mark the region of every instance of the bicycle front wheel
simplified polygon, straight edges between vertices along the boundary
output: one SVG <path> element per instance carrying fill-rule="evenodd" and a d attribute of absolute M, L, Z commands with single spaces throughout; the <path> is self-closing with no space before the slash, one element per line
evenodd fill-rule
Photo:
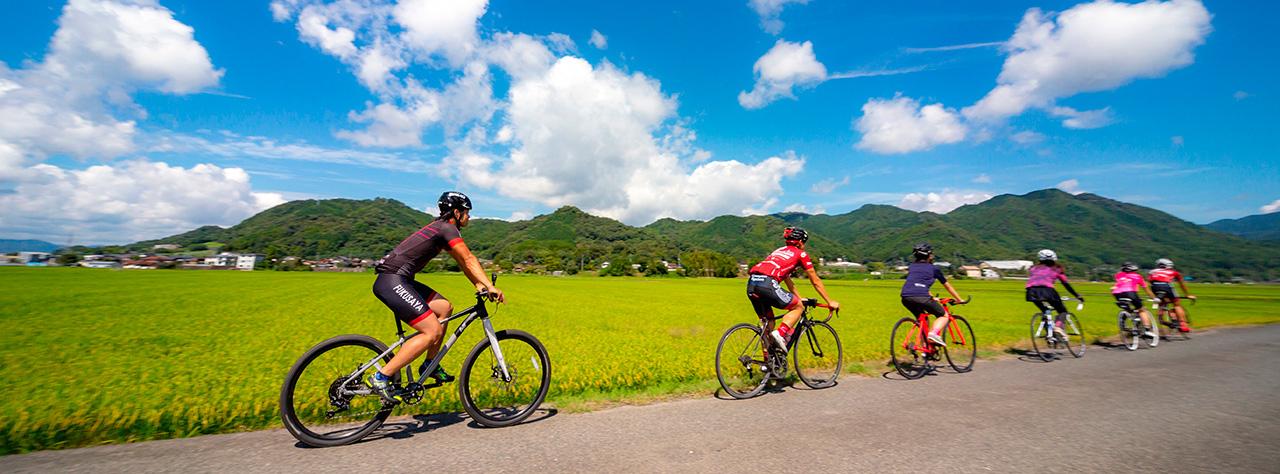
<path fill-rule="evenodd" d="M 543 344 L 532 335 L 518 330 L 509 329 L 495 332 L 498 351 L 493 350 L 490 339 L 486 337 L 475 346 L 465 360 L 460 373 L 459 395 L 465 410 L 477 423 L 489 427 L 503 427 L 518 423 L 529 417 L 545 399 L 549 389 L 551 370 L 548 354 Z M 499 351 L 506 368 L 505 374 L 497 356 Z"/>
<path fill-rule="evenodd" d="M 1064 317 L 1063 330 L 1067 337 L 1060 343 L 1076 358 L 1084 357 L 1087 345 L 1086 337 L 1081 324 L 1074 314 L 1068 313 Z"/>
<path fill-rule="evenodd" d="M 764 358 L 762 335 L 760 327 L 745 323 L 740 323 L 727 330 L 722 337 L 716 350 L 716 364 L 717 376 L 721 386 L 727 394 L 736 399 L 743 399 L 757 396 L 767 384 L 767 363 Z"/>
<path fill-rule="evenodd" d="M 1119 331 L 1122 345 L 1131 351 L 1136 350 L 1142 337 L 1140 320 L 1129 313 L 1125 311 L 1121 311 L 1118 316 Z"/>
<path fill-rule="evenodd" d="M 965 318 L 953 314 L 953 320 L 942 334 L 948 345 L 944 348 L 944 354 L 950 366 L 957 372 L 963 373 L 971 371 L 976 360 L 976 340 L 971 327 Z"/>
<path fill-rule="evenodd" d="M 915 318 L 902 318 L 895 325 L 892 331 L 890 345 L 891 361 L 896 371 L 906 379 L 917 379 L 923 377 L 929 371 L 928 356 L 924 351 L 926 342 L 922 339 L 920 326 Z"/>
<path fill-rule="evenodd" d="M 810 322 L 800 333 L 792 337 L 798 337 L 791 349 L 797 374 L 801 381 L 810 388 L 819 389 L 833 386 L 842 369 L 842 347 L 838 335 L 826 322 Z"/>
<path fill-rule="evenodd" d="M 389 352 L 379 363 L 359 371 L 364 364 L 377 359 L 388 347 L 372 337 L 361 335 L 342 335 L 324 341 L 307 351 L 290 369 L 285 379 L 279 400 L 281 417 L 285 427 L 295 438 L 305 444 L 316 447 L 340 446 L 358 441 L 381 426 L 392 411 L 392 405 L 384 404 L 380 396 L 373 392 L 365 380 L 373 371 L 391 359 Z M 399 373 L 392 380 L 399 382 Z"/>

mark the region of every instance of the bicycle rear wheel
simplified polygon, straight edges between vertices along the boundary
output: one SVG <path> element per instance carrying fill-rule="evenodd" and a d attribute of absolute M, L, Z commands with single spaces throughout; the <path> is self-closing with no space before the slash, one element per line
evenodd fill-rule
<path fill-rule="evenodd" d="M 768 380 L 766 367 L 767 363 L 764 358 L 762 335 L 760 327 L 745 323 L 740 323 L 727 330 L 721 338 L 716 351 L 716 366 L 717 376 L 721 386 L 727 394 L 736 399 L 743 399 L 756 396 L 763 390 Z"/>
<path fill-rule="evenodd" d="M 921 337 L 921 329 L 916 318 L 902 318 L 895 325 L 891 333 L 890 349 L 891 355 L 891 361 L 896 371 L 906 379 L 917 379 L 926 375 L 929 370 L 928 356 L 922 350 L 926 343 Z"/>
<path fill-rule="evenodd" d="M 479 424 L 489 427 L 502 427 L 518 423 L 529 417 L 544 400 L 548 392 L 551 373 L 550 361 L 545 348 L 534 336 L 519 330 L 508 329 L 495 332 L 495 337 L 507 369 L 505 376 L 488 337 L 484 338 L 476 345 L 467 357 L 460 372 L 459 394 L 465 410 Z"/>
<path fill-rule="evenodd" d="M 1139 344 L 1139 340 L 1142 339 L 1141 331 L 1142 331 L 1140 320 L 1126 311 L 1121 311 L 1118 315 L 1118 322 L 1121 341 L 1123 346 L 1132 352 L 1137 349 Z"/>
<path fill-rule="evenodd" d="M 794 337 L 798 338 L 791 349 L 796 372 L 801 381 L 807 386 L 814 389 L 826 388 L 834 385 L 842 369 L 842 347 L 838 336 L 832 327 L 824 322 L 810 322 Z"/>
<path fill-rule="evenodd" d="M 956 315 L 952 315 L 953 320 L 942 336 L 948 345 L 942 350 L 949 364 L 956 372 L 962 373 L 971 371 L 976 360 L 976 340 L 971 327 L 964 317 Z"/>
<path fill-rule="evenodd" d="M 361 366 L 375 359 L 387 349 L 386 345 L 372 337 L 361 335 L 342 335 L 324 341 L 309 350 L 291 367 L 284 381 L 279 402 L 282 421 L 287 430 L 302 443 L 317 447 L 341 446 L 358 441 L 381 426 L 391 412 L 394 405 L 384 404 L 380 396 L 373 392 L 365 380 L 373 371 L 391 359 L 390 353 L 379 363 L 357 373 Z M 398 382 L 401 375 L 397 373 L 392 381 Z"/>
<path fill-rule="evenodd" d="M 1044 361 L 1050 361 L 1054 359 L 1058 356 L 1059 348 L 1059 343 L 1050 341 L 1054 338 L 1051 327 L 1046 327 L 1046 317 L 1041 313 L 1036 313 L 1031 318 L 1031 340 L 1033 349 L 1038 357 Z"/>
<path fill-rule="evenodd" d="M 1081 324 L 1074 314 L 1068 312 L 1064 318 L 1063 331 L 1067 336 L 1061 343 L 1076 359 L 1084 356 L 1087 345 L 1086 337 Z"/>

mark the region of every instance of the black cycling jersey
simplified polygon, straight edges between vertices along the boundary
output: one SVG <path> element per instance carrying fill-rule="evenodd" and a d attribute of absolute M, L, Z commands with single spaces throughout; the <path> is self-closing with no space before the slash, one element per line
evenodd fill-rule
<path fill-rule="evenodd" d="M 377 262 L 374 270 L 380 274 L 389 273 L 411 277 L 423 269 L 427 263 L 444 249 L 453 247 L 464 242 L 456 225 L 444 220 L 435 220 L 407 237 L 389 253 Z"/>

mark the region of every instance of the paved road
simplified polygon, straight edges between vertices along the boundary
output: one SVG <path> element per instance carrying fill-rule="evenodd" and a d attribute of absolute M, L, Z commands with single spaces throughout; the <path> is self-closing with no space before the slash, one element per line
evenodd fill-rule
<path fill-rule="evenodd" d="M 477 429 L 456 415 L 396 419 L 384 435 L 346 448 L 302 449 L 284 430 L 276 430 L 0 457 L 1 472 L 334 472 L 365 468 L 374 472 L 473 471 L 496 472 L 638 472 L 776 470 L 891 472 L 934 470 L 946 472 L 1020 471 L 1079 472 L 1118 471 L 1225 472 L 1280 472 L 1280 335 L 1280 325 L 1220 330 L 1135 353 L 1092 346 L 1084 359 L 1041 363 L 1019 358 L 979 362 L 972 374 L 943 373 L 915 381 L 850 376 L 835 388 L 817 391 L 793 388 L 742 402 L 704 398 L 578 414 L 544 414 L 539 421 L 502 429 Z"/>

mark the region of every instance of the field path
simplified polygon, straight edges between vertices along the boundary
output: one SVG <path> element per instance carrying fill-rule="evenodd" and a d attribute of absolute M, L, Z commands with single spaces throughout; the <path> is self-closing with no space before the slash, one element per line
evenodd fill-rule
<path fill-rule="evenodd" d="M 37 453 L 0 458 L 3 472 L 332 472 L 362 470 L 373 472 L 555 472 L 807 470 L 873 472 L 935 470 L 942 472 L 1097 472 L 1101 471 L 1240 472 L 1276 472 L 1280 465 L 1280 325 L 1212 330 L 1186 342 L 1171 341 L 1153 350 L 1130 352 L 1091 345 L 1085 358 L 1044 363 L 1018 358 L 979 362 L 971 374 L 943 373 L 917 381 L 849 376 L 836 387 L 820 391 L 792 388 L 744 401 L 726 401 L 709 397 L 581 414 L 544 414 L 539 421 L 504 429 L 479 429 L 457 415 L 394 419 L 383 434 L 353 446 L 327 449 L 301 449 L 286 431 L 277 430 Z"/>

